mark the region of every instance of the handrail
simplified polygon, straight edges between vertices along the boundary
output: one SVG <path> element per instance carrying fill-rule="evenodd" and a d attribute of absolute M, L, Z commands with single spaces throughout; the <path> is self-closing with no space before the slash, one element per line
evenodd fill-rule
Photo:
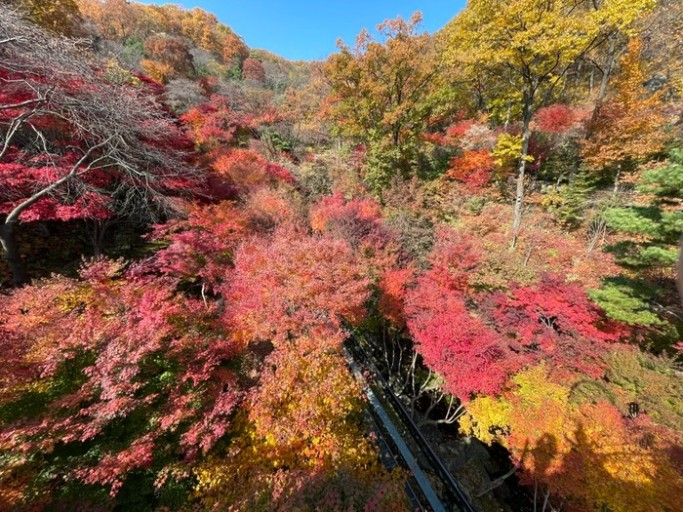
<path fill-rule="evenodd" d="M 408 429 L 412 437 L 434 469 L 442 482 L 454 497 L 457 505 L 464 512 L 477 512 L 467 496 L 458 483 L 425 438 L 400 399 L 395 394 L 364 348 L 353 338 L 350 345 L 354 358 L 361 366 L 365 366 L 370 371 L 374 378 L 390 401 L 398 416 Z"/>

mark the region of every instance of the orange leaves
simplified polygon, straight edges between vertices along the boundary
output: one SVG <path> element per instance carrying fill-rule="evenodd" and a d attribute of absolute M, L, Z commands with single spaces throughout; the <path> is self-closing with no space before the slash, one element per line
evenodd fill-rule
<path fill-rule="evenodd" d="M 486 150 L 465 150 L 461 156 L 453 158 L 450 162 L 450 168 L 447 172 L 448 176 L 462 183 L 472 190 L 477 190 L 487 185 L 491 181 L 496 164 L 490 152 Z"/>
<path fill-rule="evenodd" d="M 175 74 L 175 71 L 172 66 L 166 63 L 156 61 L 148 59 L 140 60 L 140 65 L 148 76 L 152 79 L 161 84 L 167 83 Z"/>
<path fill-rule="evenodd" d="M 181 38 L 161 35 L 154 35 L 147 38 L 144 43 L 144 48 L 146 53 L 152 60 L 144 60 L 140 63 L 148 74 L 156 80 L 164 83 L 174 76 L 191 74 L 194 70 L 193 59 L 188 46 Z"/>
<path fill-rule="evenodd" d="M 666 123 L 660 91 L 651 95 L 643 86 L 646 79 L 641 59 L 642 41 L 634 40 L 629 43 L 628 51 L 621 61 L 621 71 L 615 81 L 615 94 L 602 106 L 589 127 L 592 135 L 583 146 L 583 154 L 586 161 L 592 168 L 601 168 L 624 163 L 630 160 L 640 161 L 662 150 L 666 139 L 664 128 Z"/>
<path fill-rule="evenodd" d="M 214 163 L 213 167 L 219 173 L 228 177 L 241 188 L 248 189 L 265 184 L 269 176 L 266 169 L 267 163 L 265 159 L 253 151 L 244 149 L 237 149 L 227 154 L 220 156 Z"/>
<path fill-rule="evenodd" d="M 293 194 L 288 193 L 287 189 L 281 188 L 276 190 L 269 188 L 260 188 L 252 193 L 246 198 L 245 207 L 245 213 L 249 219 L 252 227 L 257 230 L 267 231 L 281 225 L 296 225 L 302 222 L 303 214 L 303 207 L 297 200 L 298 198 Z"/>
<path fill-rule="evenodd" d="M 28 10 L 33 21 L 49 30 L 68 36 L 72 37 L 80 34 L 82 30 L 78 25 L 81 17 L 78 7 L 74 0 L 62 0 L 58 1 L 50 0 L 21 0 L 20 4 L 22 8 Z"/>
<path fill-rule="evenodd" d="M 254 127 L 250 118 L 234 111 L 230 106 L 227 98 L 213 95 L 210 103 L 191 109 L 181 118 L 186 124 L 198 149 L 203 150 L 214 150 L 219 147 L 236 145 L 243 136 L 249 135 Z"/>
<path fill-rule="evenodd" d="M 215 171 L 221 175 L 226 177 L 240 189 L 246 191 L 252 191 L 259 187 L 267 185 L 274 185 L 277 181 L 290 182 L 294 180 L 290 172 L 279 165 L 270 163 L 255 151 L 244 149 L 235 149 L 228 153 L 220 155 L 213 164 Z"/>
<path fill-rule="evenodd" d="M 604 400 L 577 404 L 570 388 L 552 381 L 545 366 L 540 365 L 521 372 L 513 378 L 515 386 L 503 399 L 495 400 L 485 397 L 475 399 L 468 408 L 469 413 L 461 423 L 461 428 L 466 432 L 475 434 L 486 442 L 499 441 L 511 451 L 513 457 L 524 469 L 523 478 L 532 484 L 535 480 L 548 487 L 554 500 L 565 500 L 570 510 L 598 510 L 602 507 L 616 512 L 668 510 L 676 510 L 675 497 L 682 491 L 679 474 L 664 452 L 670 447 L 642 429 L 648 420 L 624 418 L 615 406 Z"/>
<path fill-rule="evenodd" d="M 83 15 L 93 23 L 105 37 L 117 40 L 122 43 L 129 39 L 143 41 L 147 38 L 156 34 L 167 34 L 175 38 L 186 38 L 195 46 L 213 54 L 226 65 L 231 66 L 238 64 L 248 56 L 249 50 L 243 41 L 228 27 L 219 23 L 215 16 L 198 8 L 184 10 L 175 5 L 154 6 L 120 0 L 76 0 Z"/>
<path fill-rule="evenodd" d="M 286 447 L 288 451 L 279 457 L 283 466 L 317 466 L 327 461 L 336 461 L 355 446 L 354 432 L 346 421 L 351 413 L 360 409 L 360 389 L 347 368 L 339 350 L 343 341 L 343 335 L 328 332 L 319 334 L 320 338 L 304 336 L 277 348 L 267 359 L 260 386 L 249 414 L 250 419 L 254 422 L 255 432 L 275 448 Z"/>
<path fill-rule="evenodd" d="M 385 269 L 382 273 L 378 285 L 380 292 L 378 307 L 383 316 L 392 322 L 395 328 L 401 329 L 405 327 L 405 310 L 408 288 L 413 282 L 415 278 L 415 269 L 410 267 L 401 269 L 391 268 Z"/>
<path fill-rule="evenodd" d="M 321 505 L 336 510 L 359 509 L 392 511 L 405 509 L 401 473 L 397 471 L 390 475 L 380 466 L 373 442 L 364 436 L 364 425 L 359 421 L 362 404 L 360 390 L 350 373 L 339 350 L 343 336 L 330 332 L 303 336 L 280 345 L 266 359 L 260 387 L 254 392 L 248 417 L 251 422 L 231 444 L 228 457 L 220 460 L 211 460 L 197 468 L 198 494 L 204 504 L 221 509 L 258 511 L 283 510 L 320 510 Z"/>

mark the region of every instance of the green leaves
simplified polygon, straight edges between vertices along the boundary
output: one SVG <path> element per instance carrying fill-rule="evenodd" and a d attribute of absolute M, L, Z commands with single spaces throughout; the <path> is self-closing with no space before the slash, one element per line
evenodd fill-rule
<path fill-rule="evenodd" d="M 640 326 L 654 326 L 664 324 L 655 313 L 651 312 L 650 307 L 642 295 L 626 282 L 620 282 L 610 281 L 598 290 L 593 290 L 589 292 L 590 298 L 602 308 L 609 318 L 631 325 Z"/>
<path fill-rule="evenodd" d="M 656 237 L 660 234 L 661 224 L 661 212 L 655 208 L 647 207 L 632 207 L 628 208 L 614 208 L 605 211 L 603 215 L 610 228 L 624 233 L 644 235 L 651 237 Z"/>
<path fill-rule="evenodd" d="M 640 191 L 655 195 L 658 200 L 680 200 L 683 196 L 683 149 L 676 149 L 671 151 L 668 165 L 660 168 L 648 171 L 643 175 L 642 184 L 638 187 Z"/>
<path fill-rule="evenodd" d="M 622 244 L 621 248 L 627 249 L 622 256 L 622 262 L 632 266 L 669 266 L 675 263 L 678 257 L 677 240 L 683 230 L 683 211 L 675 208 L 683 197 L 683 150 L 674 150 L 671 155 L 669 163 L 662 167 L 645 172 L 638 190 L 651 195 L 650 204 L 646 206 L 631 206 L 607 209 L 603 214 L 608 226 L 616 231 L 633 237 L 633 241 L 627 244 Z"/>

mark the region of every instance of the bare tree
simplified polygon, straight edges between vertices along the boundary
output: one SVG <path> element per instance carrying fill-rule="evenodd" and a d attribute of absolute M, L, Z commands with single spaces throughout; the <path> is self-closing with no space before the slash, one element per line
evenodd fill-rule
<path fill-rule="evenodd" d="M 17 247 L 16 232 L 24 213 L 46 197 L 68 205 L 90 193 L 107 199 L 107 208 L 114 214 L 148 220 L 171 207 L 170 197 L 181 188 L 190 189 L 198 177 L 198 171 L 187 164 L 186 154 L 178 146 L 183 142 L 174 120 L 160 103 L 159 99 L 142 85 L 108 83 L 85 49 L 85 42 L 53 36 L 32 25 L 7 6 L 0 4 L 0 78 L 3 88 L 20 100 L 0 105 L 0 163 L 17 163 L 28 166 L 52 167 L 51 179 L 35 180 L 30 189 L 19 190 L 5 183 L 0 183 L 0 202 L 3 198 L 13 206 L 0 221 L 0 241 L 13 274 L 14 285 L 21 285 L 28 279 Z M 23 160 L 17 161 L 17 153 L 9 148 L 19 149 Z M 72 155 L 68 165 L 64 164 L 66 154 Z"/>

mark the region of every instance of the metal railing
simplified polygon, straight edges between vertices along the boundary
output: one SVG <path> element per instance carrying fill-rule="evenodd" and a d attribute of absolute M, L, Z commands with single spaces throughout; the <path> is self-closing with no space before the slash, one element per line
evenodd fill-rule
<path fill-rule="evenodd" d="M 394 436 L 399 436 L 398 449 L 406 467 L 410 470 L 432 510 L 439 511 L 453 510 L 460 512 L 477 512 L 466 494 L 424 436 L 403 403 L 396 395 L 367 352 L 356 340 L 351 339 L 347 345 L 352 361 L 372 377 L 373 385 L 369 384 L 361 372 L 360 376 L 368 385 L 368 398 L 377 418 L 394 442 Z M 410 437 L 411 444 L 419 450 L 419 458 L 411 451 L 386 411 L 387 406 L 391 408 L 397 419 Z M 434 489 L 421 466 L 417 459 L 426 461 L 429 467 L 425 468 L 440 481 L 442 489 L 441 496 Z M 378 409 L 384 412 L 379 414 Z"/>

